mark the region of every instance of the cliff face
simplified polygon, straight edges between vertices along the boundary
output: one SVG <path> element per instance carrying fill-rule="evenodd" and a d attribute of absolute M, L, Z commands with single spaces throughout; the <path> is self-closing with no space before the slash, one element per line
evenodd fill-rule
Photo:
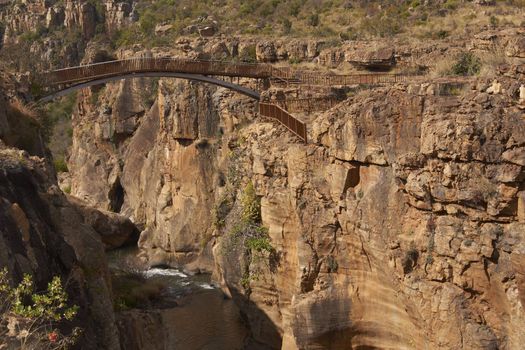
<path fill-rule="evenodd" d="M 250 299 L 267 313 L 282 336 L 284 349 L 351 348 L 394 348 L 487 349 L 498 348 L 519 349 L 523 340 L 524 315 L 523 244 L 523 191 L 524 187 L 523 150 L 524 114 L 508 96 L 493 96 L 479 90 L 469 90 L 460 97 L 429 96 L 409 93 L 401 87 L 362 93 L 317 118 L 313 126 L 314 146 L 292 145 L 277 141 L 281 135 L 271 126 L 257 123 L 242 131 L 246 145 L 239 151 L 246 175 L 254 181 L 262 200 L 262 218 L 279 257 L 277 267 L 272 268 L 271 259 L 250 264 L 250 273 L 257 275 L 250 283 Z M 220 247 L 216 251 L 222 278 L 230 288 L 240 291 L 244 288 L 235 277 L 235 263 Z M 259 337 L 269 339 L 262 327 Z M 262 324 L 253 318 L 252 325 Z M 224 246 L 227 235 L 220 240 Z"/>
<path fill-rule="evenodd" d="M 119 349 L 118 335 L 114 320 L 110 281 L 104 254 L 104 247 L 96 231 L 90 226 L 83 224 L 83 216 L 81 211 L 67 201 L 63 194 L 49 177 L 45 166 L 39 158 L 30 157 L 23 151 L 1 149 L 0 154 L 0 166 L 2 170 L 0 177 L 0 199 L 1 215 L 0 244 L 2 252 L 0 256 L 0 265 L 8 268 L 13 280 L 20 281 L 24 273 L 32 274 L 38 288 L 44 288 L 53 276 L 59 276 L 68 281 L 67 289 L 72 303 L 80 307 L 79 316 L 75 321 L 86 332 L 80 341 L 86 349 Z"/>
<path fill-rule="evenodd" d="M 93 110 L 88 96 L 82 101 L 80 113 L 88 112 L 74 117 L 74 142 L 69 162 L 72 175 L 72 193 L 96 206 L 117 211 L 128 216 L 143 229 L 140 245 L 148 248 L 146 252 L 152 265 L 166 263 L 174 265 L 193 261 L 211 237 L 213 229 L 211 213 L 214 203 L 214 190 L 223 181 L 219 169 L 222 143 L 219 136 L 227 129 L 231 131 L 240 119 L 252 118 L 253 102 L 237 96 L 226 101 L 224 97 L 233 94 L 202 85 L 179 81 L 162 80 L 159 84 L 158 95 L 153 96 L 155 103 L 149 108 L 144 100 L 148 87 L 145 80 L 135 79 L 110 85 L 98 100 L 100 108 Z M 228 108 L 247 109 L 246 116 L 229 117 Z"/>
<path fill-rule="evenodd" d="M 113 309 L 110 278 L 104 250 L 108 247 L 119 246 L 133 236 L 135 229 L 129 220 L 115 214 L 88 208 L 77 200 L 67 198 L 57 185 L 56 175 L 45 157 L 49 154 L 43 144 L 38 123 L 23 111 L 14 107 L 5 97 L 4 92 L 0 91 L 0 146 L 0 266 L 8 268 L 11 281 L 18 284 L 24 274 L 31 274 L 38 289 L 45 288 L 54 276 L 61 277 L 72 303 L 79 306 L 79 313 L 73 322 L 85 331 L 79 342 L 83 349 L 120 349 L 119 340 Z M 2 339 L 2 344 L 7 344 L 8 340 Z"/>
<path fill-rule="evenodd" d="M 310 145 L 301 144 L 280 127 L 254 116 L 253 102 L 221 89 L 178 81 L 160 80 L 157 96 L 145 98 L 146 82 L 138 79 L 108 85 L 98 98 L 97 109 L 90 105 L 90 91 L 81 99 L 79 115 L 75 117 L 74 149 L 69 161 L 73 176 L 73 192 L 93 204 L 123 212 L 143 228 L 140 245 L 149 264 L 185 264 L 188 269 L 212 270 L 224 289 L 239 303 L 249 319 L 253 336 L 260 342 L 282 349 L 363 348 L 519 349 L 523 341 L 524 313 L 524 180 L 525 124 L 516 93 L 523 66 L 513 66 L 498 78 L 499 89 L 484 79 L 455 91 L 442 82 L 400 85 L 363 91 L 324 113 L 312 117 Z M 252 259 L 246 260 L 246 249 L 232 238 L 244 185 L 251 181 L 261 199 L 262 224 L 269 229 L 273 254 L 251 252 Z"/>

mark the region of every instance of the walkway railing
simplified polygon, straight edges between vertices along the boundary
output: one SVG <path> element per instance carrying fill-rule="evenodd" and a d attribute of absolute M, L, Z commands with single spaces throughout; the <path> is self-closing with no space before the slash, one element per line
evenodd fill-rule
<path fill-rule="evenodd" d="M 307 143 L 307 137 L 306 124 L 300 121 L 294 117 L 289 113 L 280 107 L 276 105 L 270 103 L 264 102 L 259 102 L 259 113 L 264 116 L 275 119 L 283 125 L 290 131 L 300 138 L 303 142 Z"/>
<path fill-rule="evenodd" d="M 295 98 L 280 100 L 271 101 L 278 105 L 285 110 L 291 113 L 303 112 L 310 113 L 310 112 L 325 111 L 333 107 L 342 101 L 342 99 L 334 97 L 313 97 L 309 98 Z"/>
<path fill-rule="evenodd" d="M 85 85 L 102 81 L 108 81 L 120 76 L 165 74 L 197 80 L 211 80 L 210 76 L 240 77 L 262 79 L 272 79 L 276 82 L 288 84 L 322 85 L 327 86 L 341 86 L 359 84 L 395 83 L 408 81 L 411 77 L 392 74 L 371 74 L 337 75 L 311 71 L 307 72 L 284 68 L 274 67 L 268 64 L 236 63 L 238 62 L 196 60 L 173 58 L 132 58 L 91 64 L 67 68 L 44 73 L 40 77 L 41 82 L 48 87 L 54 86 L 63 91 L 79 88 Z M 307 110 L 331 107 L 338 101 L 331 99 L 325 99 L 317 101 L 310 99 L 305 101 L 288 102 L 280 105 L 264 102 L 259 102 L 259 111 L 261 115 L 275 119 L 306 143 L 307 139 L 306 125 L 284 109 L 298 109 L 308 107 Z M 255 92 L 247 95 L 257 99 L 259 95 Z M 222 86 L 216 79 L 212 83 Z"/>
<path fill-rule="evenodd" d="M 370 74 L 334 75 L 317 72 L 308 72 L 293 70 L 289 68 L 274 67 L 268 64 L 246 63 L 240 63 L 224 61 L 216 61 L 194 60 L 174 58 L 133 58 L 127 59 L 103 62 L 68 68 L 47 72 L 41 76 L 41 81 L 48 85 L 68 84 L 133 73 L 162 72 L 194 74 L 218 76 L 255 78 L 260 79 L 273 78 L 285 82 L 290 82 L 298 84 L 331 86 L 338 85 L 369 84 L 407 82 L 408 77 L 403 75 L 387 74 Z"/>
<path fill-rule="evenodd" d="M 334 86 L 340 86 L 360 84 L 400 83 L 409 81 L 410 77 L 406 75 L 393 74 L 387 73 L 363 74 L 350 74 L 340 75 L 312 72 L 311 71 L 307 72 L 295 70 L 288 68 L 274 68 L 272 71 L 272 78 L 284 81 L 289 81 L 296 84 Z"/>
<path fill-rule="evenodd" d="M 168 58 L 135 58 L 129 59 L 110 61 L 62 69 L 44 73 L 42 79 L 45 83 L 50 85 L 65 84 L 133 73 L 156 72 L 168 72 L 207 75 L 256 78 L 267 78 L 271 77 L 272 67 L 265 64 L 236 63 L 220 61 L 214 61 L 192 60 Z"/>

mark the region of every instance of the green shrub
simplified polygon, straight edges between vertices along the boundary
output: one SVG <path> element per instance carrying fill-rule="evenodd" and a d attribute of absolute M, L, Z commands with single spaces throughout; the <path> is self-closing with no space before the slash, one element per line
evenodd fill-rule
<path fill-rule="evenodd" d="M 282 20 L 282 26 L 283 34 L 289 34 L 291 32 L 292 28 L 292 22 L 288 19 L 286 18 Z"/>
<path fill-rule="evenodd" d="M 445 8 L 451 10 L 453 10 L 457 8 L 459 4 L 459 1 L 457 0 L 447 0 L 444 5 Z"/>
<path fill-rule="evenodd" d="M 58 158 L 53 161 L 54 167 L 56 172 L 58 173 L 67 172 L 69 171 L 68 168 L 67 164 L 64 159 L 65 158 Z"/>
<path fill-rule="evenodd" d="M 249 182 L 246 186 L 243 192 L 241 200 L 242 206 L 242 215 L 241 219 L 244 224 L 255 224 L 260 222 L 261 218 L 260 204 L 260 200 L 256 194 L 255 189 L 252 182 Z"/>
<path fill-rule="evenodd" d="M 302 5 L 299 0 L 297 0 L 293 2 L 289 6 L 289 15 L 293 16 L 294 17 L 298 17 Z"/>
<path fill-rule="evenodd" d="M 277 255 L 275 250 L 272 246 L 268 233 L 268 229 L 261 225 L 261 207 L 259 197 L 256 195 L 253 183 L 249 182 L 245 187 L 241 195 L 241 209 L 235 212 L 237 216 L 232 218 L 231 228 L 221 243 L 221 250 L 223 255 L 231 261 L 236 260 L 236 265 L 240 256 L 242 262 L 239 266 L 241 273 L 241 277 L 239 282 L 248 295 L 250 291 L 250 281 L 257 280 L 259 275 L 261 274 L 261 262 L 265 262 L 262 266 L 266 266 L 270 267 L 270 271 L 275 271 L 273 267 L 274 263 L 277 259 Z"/>
<path fill-rule="evenodd" d="M 481 66 L 481 61 L 478 57 L 473 54 L 469 52 L 465 52 L 460 54 L 455 64 L 452 66 L 451 73 L 455 75 L 468 76 L 476 75 L 480 72 Z"/>
<path fill-rule="evenodd" d="M 243 49 L 239 57 L 241 61 L 249 63 L 254 63 L 257 61 L 256 54 L 256 46 L 254 45 L 249 45 Z"/>
<path fill-rule="evenodd" d="M 251 237 L 247 239 L 245 244 L 247 248 L 257 252 L 259 253 L 266 252 L 270 253 L 269 252 L 273 251 L 273 248 L 267 235 L 263 235 L 265 236 Z"/>
<path fill-rule="evenodd" d="M 160 297 L 162 293 L 166 288 L 166 284 L 160 281 L 153 280 L 149 280 L 140 273 L 133 272 L 121 275 L 116 275 L 112 276 L 112 281 L 114 300 L 114 308 L 119 311 L 135 308 L 142 308 L 150 306 L 150 303 Z"/>
<path fill-rule="evenodd" d="M 436 35 L 435 36 L 440 39 L 444 39 L 448 37 L 449 36 L 449 32 L 445 30 L 439 30 L 440 31 L 436 32 Z"/>
<path fill-rule="evenodd" d="M 20 40 L 23 41 L 31 43 L 40 39 L 48 33 L 48 32 L 47 28 L 42 25 L 39 25 L 34 31 L 30 32 L 24 32 L 24 33 L 20 35 Z"/>
<path fill-rule="evenodd" d="M 308 18 L 308 24 L 313 27 L 317 27 L 320 23 L 320 21 L 319 14 L 316 13 L 311 15 Z"/>
<path fill-rule="evenodd" d="M 490 24 L 492 28 L 494 28 L 498 27 L 499 23 L 499 22 L 498 18 L 493 15 L 491 16 L 490 17 Z"/>
<path fill-rule="evenodd" d="M 70 120 L 72 116 L 74 108 L 76 104 L 76 93 L 73 93 L 66 96 L 59 100 L 50 103 L 46 105 L 42 117 L 43 135 L 46 142 L 49 142 L 52 135 L 55 127 L 60 120 Z"/>
<path fill-rule="evenodd" d="M 374 36 L 385 37 L 389 37 L 399 33 L 402 31 L 402 27 L 398 17 L 390 16 L 375 16 L 370 18 L 365 18 L 361 23 L 361 29 L 367 33 Z"/>
<path fill-rule="evenodd" d="M 72 347 L 77 341 L 82 331 L 79 327 L 73 329 L 69 335 L 62 335 L 57 327 L 73 320 L 78 312 L 78 305 L 69 306 L 68 296 L 59 277 L 55 276 L 48 285 L 46 291 L 36 291 L 34 285 L 32 276 L 26 274 L 17 286 L 11 287 L 8 278 L 8 272 L 5 267 L 0 273 L 0 297 L 2 301 L 0 305 L 0 325 L 3 329 L 9 327 L 10 331 L 5 338 L 10 344 L 19 343 L 23 349 L 39 349 L 43 348 L 64 349 Z"/>

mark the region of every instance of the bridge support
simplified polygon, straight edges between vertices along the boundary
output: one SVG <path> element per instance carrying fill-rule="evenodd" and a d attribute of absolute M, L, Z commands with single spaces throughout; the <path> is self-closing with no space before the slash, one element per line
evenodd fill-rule
<path fill-rule="evenodd" d="M 120 80 L 132 78 L 155 77 L 163 77 L 176 78 L 213 84 L 219 86 L 230 89 L 257 100 L 260 100 L 260 94 L 256 91 L 233 83 L 207 76 L 196 74 L 162 72 L 161 72 L 148 72 L 144 73 L 133 73 L 111 77 L 92 80 L 76 84 L 68 87 L 44 97 L 37 102 L 42 103 L 49 102 L 54 99 L 68 94 L 74 91 L 92 86 Z"/>

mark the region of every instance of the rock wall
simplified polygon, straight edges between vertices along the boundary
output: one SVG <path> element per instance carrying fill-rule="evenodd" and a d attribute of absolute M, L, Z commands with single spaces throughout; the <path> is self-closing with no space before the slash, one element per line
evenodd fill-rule
<path fill-rule="evenodd" d="M 119 336 L 114 313 L 110 277 L 104 249 L 116 248 L 128 243 L 137 243 L 137 229 L 126 217 L 113 213 L 104 212 L 88 207 L 77 199 L 65 195 L 57 186 L 57 178 L 49 158 L 49 153 L 42 141 L 41 128 L 38 122 L 19 105 L 9 100 L 0 88 L 0 186 L 0 267 L 7 268 L 12 283 L 19 283 L 24 274 L 31 274 L 38 290 L 45 289 L 54 276 L 61 277 L 72 303 L 79 306 L 78 316 L 72 322 L 83 329 L 83 334 L 78 342 L 81 349 L 120 349 Z M 9 344 L 8 339 L 0 339 L 1 344 Z"/>
<path fill-rule="evenodd" d="M 199 84 L 171 80 L 161 80 L 152 107 L 146 105 L 144 93 L 148 88 L 147 80 L 135 79 L 112 84 L 99 98 L 98 108 L 94 109 L 89 96 L 81 99 L 79 115 L 74 117 L 74 140 L 70 158 L 68 162 L 72 175 L 72 194 L 100 208 L 116 211 L 128 216 L 143 229 L 140 245 L 146 249 L 151 265 L 165 263 L 178 264 L 193 261 L 212 236 L 212 219 L 210 215 L 215 199 L 214 189 L 223 181 L 218 168 L 221 157 L 221 134 L 232 130 L 242 120 L 254 116 L 250 113 L 227 117 L 230 109 L 253 109 L 253 102 L 237 96 L 228 101 L 224 98 L 232 93 Z"/>
<path fill-rule="evenodd" d="M 79 341 L 85 349 L 120 349 L 113 311 L 110 280 L 103 247 L 98 233 L 91 227 L 83 223 L 83 215 L 74 205 L 70 204 L 49 176 L 44 162 L 38 158 L 29 156 L 23 151 L 2 148 L 0 152 L 0 200 L 1 214 L 0 243 L 1 249 L 0 266 L 7 267 L 13 281 L 20 281 L 24 273 L 32 274 L 38 288 L 45 288 L 52 277 L 57 275 L 68 282 L 67 289 L 71 302 L 79 306 L 79 315 L 74 322 L 85 330 Z"/>
<path fill-rule="evenodd" d="M 523 340 L 524 264 L 523 218 L 524 196 L 524 119 L 511 88 L 516 82 L 511 79 L 504 83 L 505 94 L 494 94 L 487 83 L 468 85 L 460 95 L 437 96 L 438 88 L 400 86 L 365 91 L 317 117 L 311 128 L 312 143 L 305 147 L 283 129 L 253 115 L 253 103 L 228 92 L 186 82 L 160 81 L 158 95 L 151 109 L 138 107 L 142 101 L 134 95 L 142 86 L 139 80 L 124 82 L 108 87 L 103 99 L 110 104 L 76 119 L 75 145 L 70 161 L 75 183 L 73 191 L 97 206 L 111 206 L 111 193 L 117 178 L 124 196 L 120 210 L 144 228 L 139 244 L 150 264 L 185 264 L 188 269 L 213 270 L 227 293 L 237 300 L 247 315 L 255 339 L 278 349 L 364 348 L 519 349 Z M 274 265 L 267 256 L 252 262 L 248 270 L 255 273 L 247 281 L 241 270 L 243 249 L 228 254 L 229 224 L 237 214 L 242 186 L 252 180 L 261 199 L 263 225 L 267 227 L 278 258 Z M 232 196 L 233 208 L 225 217 L 226 227 L 218 230 L 213 213 L 223 202 L 225 196 Z M 227 195 L 230 177 L 238 177 L 238 186 Z M 124 99 L 130 112 L 122 113 L 115 105 Z M 106 115 L 98 114 L 100 110 L 112 111 Z"/>
<path fill-rule="evenodd" d="M 256 116 L 253 102 L 222 89 L 180 81 L 159 80 L 157 94 L 148 81 L 137 79 L 107 85 L 104 91 L 86 91 L 79 99 L 79 112 L 74 119 L 74 145 L 69 162 L 73 177 L 73 192 L 93 205 L 128 215 L 143 230 L 139 244 L 149 265 L 181 265 L 190 270 L 212 270 L 225 291 L 242 307 L 256 340 L 272 348 L 303 349 L 391 348 L 396 349 L 519 349 L 523 341 L 524 263 L 524 132 L 523 106 L 519 105 L 519 87 L 523 77 L 523 65 L 507 65 L 494 73 L 497 81 L 478 80 L 471 83 L 437 80 L 370 89 L 359 93 L 323 114 L 308 115 L 311 144 L 303 145 L 282 128 Z M 261 200 L 262 223 L 268 230 L 273 254 L 253 254 L 245 269 L 247 250 L 231 237 L 239 213 L 243 187 L 252 181 Z M 175 46 L 199 48 L 188 55 L 211 57 L 218 53 L 242 52 L 245 43 L 228 42 L 221 46 L 197 39 L 176 42 Z M 257 45 L 255 54 L 266 55 L 272 45 Z"/>
<path fill-rule="evenodd" d="M 20 123 L 20 119 L 25 115 L 19 111 L 14 117 L 6 102 L 0 109 L 0 266 L 6 267 L 13 282 L 19 282 L 25 273 L 31 274 L 38 288 L 45 288 L 53 276 L 60 276 L 64 282 L 68 281 L 66 287 L 72 302 L 80 307 L 75 323 L 85 331 L 80 341 L 84 349 L 120 349 L 113 311 L 110 280 L 102 242 L 94 222 L 85 221 L 87 216 L 84 210 L 67 200 L 56 184 L 56 177 L 45 158 L 29 155 L 28 151 L 32 153 L 47 152 L 31 147 L 22 150 L 11 147 L 26 148 L 26 144 L 9 136 L 13 134 L 23 135 L 32 139 L 40 140 L 39 127 L 28 128 Z M 124 222 L 108 218 L 105 223 L 111 223 L 115 228 Z M 98 221 L 104 220 L 101 212 Z M 0 98 L 7 102 L 2 92 Z"/>

